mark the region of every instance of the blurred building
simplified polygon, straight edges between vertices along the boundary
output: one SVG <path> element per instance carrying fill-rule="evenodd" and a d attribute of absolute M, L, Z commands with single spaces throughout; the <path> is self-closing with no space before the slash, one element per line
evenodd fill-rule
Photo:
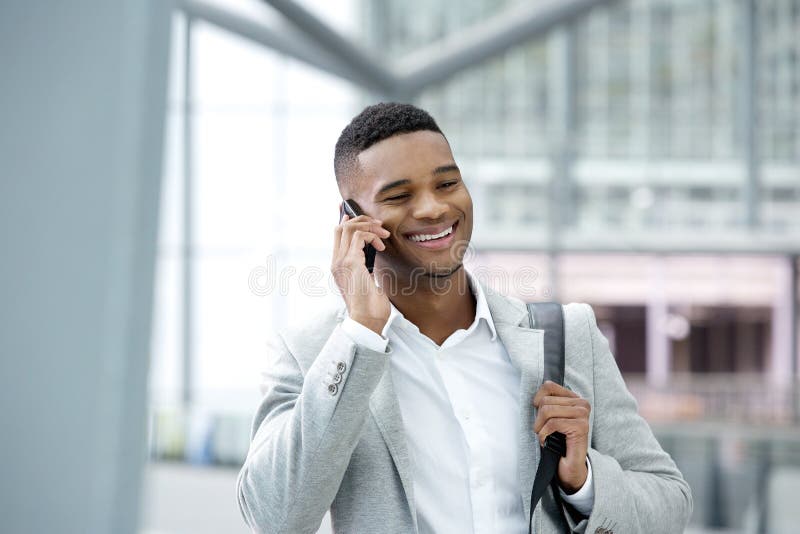
<path fill-rule="evenodd" d="M 800 0 L 648 0 L 531 2 L 521 0 L 300 2 L 185 0 L 173 17 L 173 55 L 153 347 L 151 458 L 238 467 L 246 454 L 267 330 L 281 328 L 320 307 L 330 292 L 302 292 L 296 274 L 309 267 L 326 272 L 330 254 L 327 238 L 339 198 L 332 177 L 333 144 L 344 125 L 367 104 L 389 99 L 413 101 L 433 114 L 448 137 L 475 202 L 474 252 L 469 266 L 492 286 L 525 299 L 591 302 L 628 385 L 665 449 L 675 458 L 695 492 L 694 528 L 764 531 L 788 532 L 780 501 L 768 500 L 766 487 L 799 487 L 800 441 L 797 424 L 797 259 L 800 249 L 800 123 Z M 166 487 L 194 488 L 207 495 L 193 471 L 154 462 L 146 524 L 154 530 L 172 523 L 177 533 L 217 523 L 187 508 L 185 525 L 177 526 L 175 510 L 160 503 Z M 217 472 L 204 478 L 226 488 L 231 475 Z"/>
<path fill-rule="evenodd" d="M 600 306 L 599 314 L 615 344 L 622 371 L 649 374 L 651 384 L 663 383 L 671 373 L 768 373 L 783 380 L 797 357 L 784 342 L 793 328 L 787 293 L 800 240 L 800 175 L 800 3 L 794 0 L 768 0 L 751 3 L 720 0 L 633 0 L 614 2 L 557 31 L 514 48 L 423 92 L 417 100 L 437 118 L 452 144 L 476 199 L 476 246 L 479 251 L 516 251 L 516 258 L 483 255 L 494 265 L 542 265 L 540 288 L 549 286 L 561 300 L 585 300 Z M 420 53 L 490 17 L 515 2 L 410 2 L 361 2 L 363 20 L 372 49 L 388 58 Z M 531 251 L 548 251 L 551 259 L 534 256 Z"/>

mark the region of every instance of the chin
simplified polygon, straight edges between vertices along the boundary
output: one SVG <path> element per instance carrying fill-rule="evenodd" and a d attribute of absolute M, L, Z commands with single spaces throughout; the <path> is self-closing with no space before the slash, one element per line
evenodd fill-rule
<path fill-rule="evenodd" d="M 456 265 L 452 266 L 447 269 L 430 270 L 426 272 L 427 276 L 431 278 L 449 278 L 455 274 L 463 268 L 463 263 L 459 263 Z"/>

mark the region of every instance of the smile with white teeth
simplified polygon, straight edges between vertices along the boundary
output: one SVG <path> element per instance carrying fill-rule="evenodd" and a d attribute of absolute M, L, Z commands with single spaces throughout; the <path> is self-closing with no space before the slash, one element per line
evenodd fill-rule
<path fill-rule="evenodd" d="M 438 239 L 450 234 L 453 230 L 453 226 L 450 227 L 441 232 L 437 234 L 431 235 L 423 234 L 410 236 L 407 238 L 415 242 L 420 242 Z"/>

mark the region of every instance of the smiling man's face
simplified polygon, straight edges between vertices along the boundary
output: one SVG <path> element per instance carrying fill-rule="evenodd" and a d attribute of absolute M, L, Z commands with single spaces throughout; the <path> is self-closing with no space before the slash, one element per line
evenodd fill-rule
<path fill-rule="evenodd" d="M 383 221 L 383 226 L 392 234 L 384 241 L 387 249 L 376 256 L 376 268 L 388 268 L 401 276 L 423 273 L 439 276 L 447 276 L 460 268 L 472 232 L 473 220 L 472 200 L 444 136 L 437 132 L 424 130 L 392 136 L 383 140 L 358 154 L 358 173 L 343 193 L 356 200 L 366 214 Z"/>

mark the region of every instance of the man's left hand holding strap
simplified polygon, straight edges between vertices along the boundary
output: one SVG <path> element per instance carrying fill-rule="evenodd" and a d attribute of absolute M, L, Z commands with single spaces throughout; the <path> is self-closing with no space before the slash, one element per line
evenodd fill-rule
<path fill-rule="evenodd" d="M 568 494 L 574 494 L 583 488 L 589 474 L 587 459 L 589 434 L 589 417 L 591 409 L 590 403 L 570 390 L 553 382 L 547 380 L 534 396 L 533 404 L 537 409 L 537 415 L 534 424 L 534 430 L 537 434 L 542 445 L 548 435 L 557 431 L 566 435 L 567 454 L 559 460 L 557 474 L 559 486 Z"/>

